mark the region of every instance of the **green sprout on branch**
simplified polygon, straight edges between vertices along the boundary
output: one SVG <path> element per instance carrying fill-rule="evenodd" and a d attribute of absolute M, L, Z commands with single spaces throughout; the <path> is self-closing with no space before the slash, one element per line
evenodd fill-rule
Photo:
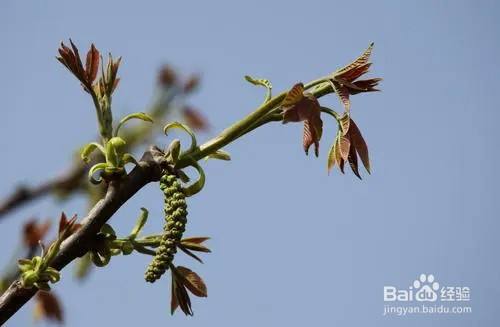
<path fill-rule="evenodd" d="M 24 288 L 30 288 L 35 287 L 41 290 L 50 291 L 49 283 L 57 283 L 60 279 L 60 275 L 59 271 L 49 266 L 59 251 L 62 242 L 74 232 L 80 226 L 76 222 L 76 215 L 69 220 L 68 220 L 63 212 L 60 219 L 58 237 L 49 247 L 47 252 L 41 243 L 42 251 L 41 256 L 35 256 L 30 259 L 22 259 L 18 260 L 18 264 L 21 274 L 21 283 Z"/>
<path fill-rule="evenodd" d="M 86 162 L 90 162 L 90 155 L 96 150 L 100 151 L 105 158 L 105 162 L 95 164 L 89 171 L 89 178 L 92 183 L 99 184 L 103 179 L 110 180 L 119 178 L 125 174 L 125 165 L 129 163 L 137 164 L 137 162 L 131 154 L 125 152 L 126 141 L 118 135 L 121 127 L 130 120 L 137 119 L 152 123 L 153 121 L 151 117 L 145 113 L 133 113 L 121 119 L 116 128 L 113 128 L 113 119 L 111 107 L 113 93 L 118 85 L 120 80 L 117 76 L 121 58 L 115 60 L 110 53 L 106 67 L 103 62 L 101 66 L 101 74 L 100 78 L 96 80 L 100 64 L 103 60 L 98 51 L 93 44 L 87 53 L 85 67 L 83 65 L 77 48 L 70 39 L 70 48 L 61 43 L 58 60 L 67 68 L 71 71 L 76 78 L 80 81 L 85 91 L 91 95 L 96 111 L 100 134 L 102 140 L 101 144 L 94 142 L 88 144 L 81 150 L 81 158 Z M 100 172 L 100 176 L 96 179 L 93 176 Z"/>

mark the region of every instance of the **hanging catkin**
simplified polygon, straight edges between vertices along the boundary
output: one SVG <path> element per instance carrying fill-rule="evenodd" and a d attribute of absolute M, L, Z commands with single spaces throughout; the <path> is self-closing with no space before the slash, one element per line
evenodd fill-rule
<path fill-rule="evenodd" d="M 187 221 L 187 205 L 184 192 L 176 176 L 165 170 L 160 180 L 160 188 L 164 195 L 165 202 L 164 213 L 165 217 L 164 232 L 159 246 L 156 251 L 156 253 L 145 274 L 146 281 L 153 282 L 161 277 L 172 263 L 174 256 L 177 251 L 177 245 L 180 241 L 185 230 L 185 226 Z"/>

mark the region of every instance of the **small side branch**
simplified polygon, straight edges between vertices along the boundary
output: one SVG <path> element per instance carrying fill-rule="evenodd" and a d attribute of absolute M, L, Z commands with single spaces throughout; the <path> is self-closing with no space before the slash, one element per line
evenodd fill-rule
<path fill-rule="evenodd" d="M 28 202 L 32 201 L 58 190 L 64 190 L 71 191 L 78 187 L 82 177 L 84 176 L 87 170 L 84 164 L 76 164 L 65 174 L 44 182 L 36 186 L 29 186 L 21 185 L 12 193 L 0 202 L 0 219 L 12 211 Z"/>

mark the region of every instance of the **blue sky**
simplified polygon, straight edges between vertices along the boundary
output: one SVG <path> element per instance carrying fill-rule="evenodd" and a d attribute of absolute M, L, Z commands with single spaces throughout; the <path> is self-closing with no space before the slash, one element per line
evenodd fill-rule
<path fill-rule="evenodd" d="M 208 283 L 209 299 L 194 299 L 195 317 L 169 314 L 169 284 L 166 280 L 149 286 L 142 279 L 149 258 L 134 256 L 114 259 L 109 267 L 94 272 L 86 284 L 75 283 L 68 269 L 54 290 L 64 298 L 68 326 L 106 325 L 169 324 L 177 326 L 334 325 L 441 326 L 495 325 L 500 322 L 497 313 L 500 279 L 498 260 L 498 159 L 499 137 L 496 125 L 500 118 L 498 88 L 500 80 L 498 23 L 500 16 L 499 3 L 494 1 L 255 1 L 247 2 L 225 1 L 74 2 L 4 1 L 0 5 L 0 93 L 2 97 L 0 145 L 3 150 L 0 195 L 4 196 L 20 181 L 36 183 L 65 169 L 75 148 L 97 133 L 93 107 L 72 76 L 54 59 L 59 42 L 70 37 L 84 49 L 93 41 L 101 51 L 123 56 L 122 81 L 114 99 L 116 116 L 145 108 L 150 101 L 157 68 L 168 62 L 184 72 L 201 72 L 204 84 L 190 101 L 211 119 L 213 130 L 199 138 L 206 139 L 255 108 L 261 101 L 262 91 L 243 81 L 244 74 L 271 79 L 276 91 L 285 90 L 298 81 L 306 81 L 322 76 L 351 61 L 374 40 L 372 76 L 383 77 L 382 93 L 355 96 L 352 101 L 352 114 L 368 143 L 374 172 L 359 182 L 352 174 L 326 173 L 326 152 L 335 135 L 335 125 L 326 122 L 319 158 L 305 157 L 301 148 L 301 125 L 268 126 L 229 146 L 232 162 L 208 162 L 205 166 L 208 178 L 205 190 L 190 201 L 189 234 L 211 236 L 212 251 L 202 266 L 188 262 Z M 383 285 L 409 286 L 422 273 L 432 273 L 444 285 L 470 286 L 472 314 L 383 317 Z M 63 203 L 45 198 L 1 221 L 0 264 L 8 262 L 22 222 L 29 217 L 55 217 L 62 211 L 85 215 L 85 203 L 82 198 Z M 110 222 L 123 234 L 130 230 L 141 205 L 151 210 L 148 232 L 161 230 L 162 198 L 155 185 L 148 186 L 123 207 Z M 23 327 L 31 321 L 31 305 L 27 305 L 6 325 Z M 330 96 L 321 102 L 340 110 L 337 98 Z"/>

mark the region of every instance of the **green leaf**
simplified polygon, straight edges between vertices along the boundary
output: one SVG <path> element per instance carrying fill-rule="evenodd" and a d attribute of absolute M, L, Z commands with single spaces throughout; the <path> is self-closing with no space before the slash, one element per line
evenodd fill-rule
<path fill-rule="evenodd" d="M 194 151 L 197 147 L 197 142 L 196 137 L 194 133 L 190 127 L 186 125 L 179 122 L 171 122 L 165 126 L 163 130 L 164 130 L 165 135 L 169 135 L 167 133 L 169 129 L 178 128 L 183 130 L 190 135 L 191 139 L 191 144 L 189 149 L 188 152 L 190 152 Z"/>
<path fill-rule="evenodd" d="M 141 208 L 141 213 L 137 220 L 135 225 L 132 231 L 129 236 L 130 239 L 135 239 L 144 226 L 147 221 L 148 217 L 148 210 L 145 208 Z"/>
<path fill-rule="evenodd" d="M 193 195 L 201 191 L 201 190 L 204 186 L 205 182 L 205 174 L 202 168 L 197 162 L 194 162 L 190 165 L 193 167 L 198 171 L 199 175 L 199 176 L 198 180 L 187 187 L 183 190 L 186 196 L 188 197 Z"/>
<path fill-rule="evenodd" d="M 102 177 L 99 176 L 97 179 L 93 179 L 95 178 L 93 177 L 96 172 L 103 170 L 107 167 L 107 164 L 105 163 L 100 163 L 93 166 L 92 167 L 89 171 L 88 175 L 89 179 L 92 184 L 98 184 L 102 181 Z"/>
<path fill-rule="evenodd" d="M 264 103 L 268 102 L 272 97 L 272 85 L 269 80 L 265 79 L 257 79 L 253 78 L 250 76 L 246 75 L 245 78 L 247 81 L 254 85 L 261 86 L 265 87 L 267 90 L 265 99 Z"/>
<path fill-rule="evenodd" d="M 121 119 L 118 125 L 115 130 L 114 136 L 117 136 L 120 129 L 126 122 L 133 119 L 137 119 L 152 123 L 153 123 L 153 119 L 147 114 L 143 112 L 136 112 L 138 113 L 133 113 L 128 115 Z"/>
<path fill-rule="evenodd" d="M 216 159 L 220 160 L 229 161 L 231 160 L 230 154 L 227 152 L 223 150 L 217 150 L 217 151 L 213 153 L 208 155 L 205 157 L 205 161 L 209 160 L 210 159 Z"/>
<path fill-rule="evenodd" d="M 110 261 L 111 255 L 109 254 L 104 254 L 104 255 L 96 251 L 92 251 L 91 254 L 91 259 L 94 264 L 99 267 L 103 267 L 107 265 Z"/>
<path fill-rule="evenodd" d="M 97 149 L 104 155 L 105 155 L 105 151 L 102 145 L 99 144 L 95 142 L 94 142 L 87 144 L 81 151 L 81 158 L 84 162 L 88 163 L 90 160 L 89 156 Z"/>
<path fill-rule="evenodd" d="M 27 259 L 19 259 L 18 262 L 18 266 L 21 272 L 25 272 L 33 269 L 34 268 L 31 260 Z"/>
<path fill-rule="evenodd" d="M 111 165 L 113 167 L 117 168 L 121 167 L 121 159 L 122 161 L 121 154 L 122 154 L 125 147 L 126 143 L 122 138 L 118 137 L 112 137 L 106 144 L 106 157 L 107 163 Z"/>
<path fill-rule="evenodd" d="M 131 163 L 136 165 L 140 165 L 139 164 L 135 158 L 130 154 L 129 153 L 125 153 L 122 158 L 123 164 L 125 165 Z"/>
<path fill-rule="evenodd" d="M 181 146 L 180 141 L 179 139 L 174 139 L 170 144 L 167 151 L 168 156 L 171 161 L 174 165 L 177 163 L 180 153 Z"/>

